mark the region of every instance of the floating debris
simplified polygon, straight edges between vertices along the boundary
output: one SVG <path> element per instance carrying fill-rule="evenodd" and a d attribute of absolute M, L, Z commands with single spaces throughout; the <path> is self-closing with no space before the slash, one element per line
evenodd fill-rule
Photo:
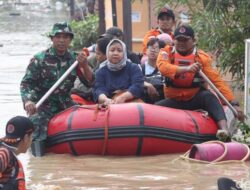
<path fill-rule="evenodd" d="M 22 14 L 17 12 L 13 12 L 8 14 L 11 16 L 20 16 Z"/>

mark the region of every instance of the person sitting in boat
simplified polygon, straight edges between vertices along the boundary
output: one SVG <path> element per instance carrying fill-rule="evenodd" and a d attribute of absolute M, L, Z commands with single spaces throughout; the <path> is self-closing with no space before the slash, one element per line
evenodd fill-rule
<path fill-rule="evenodd" d="M 122 41 L 123 41 L 123 37 L 124 37 L 123 31 L 119 28 L 115 26 L 113 26 L 106 30 L 105 34 L 107 34 L 113 36 L 113 38 L 116 38 Z M 140 65 L 140 56 L 133 52 L 127 49 L 127 58 L 131 61 L 129 62 L 135 63 L 139 65 Z"/>
<path fill-rule="evenodd" d="M 136 64 L 132 63 L 127 60 L 127 53 L 125 44 L 121 40 L 117 39 L 113 39 L 108 45 L 106 54 L 107 58 L 106 65 L 98 70 L 95 75 L 95 81 L 93 91 L 94 98 L 95 102 L 106 105 L 114 103 L 114 104 L 123 103 L 134 99 L 141 98 L 143 93 L 143 84 L 144 82 L 142 73 L 140 68 Z M 111 98 L 116 95 L 113 99 Z"/>
<path fill-rule="evenodd" d="M 52 42 L 52 46 L 48 49 L 37 54 L 32 58 L 21 81 L 20 88 L 21 97 L 23 102 L 24 108 L 29 116 L 35 127 L 35 130 L 33 136 L 33 143 L 32 145 L 41 147 L 40 153 L 32 152 L 35 156 L 42 156 L 44 152 L 43 148 L 47 137 L 47 129 L 48 121 L 56 114 L 76 104 L 70 97 L 70 90 L 72 89 L 75 80 L 77 76 L 81 78 L 84 77 L 91 82 L 93 74 L 87 62 L 87 57 L 85 53 L 81 52 L 78 55 L 68 49 L 72 40 L 74 35 L 68 23 L 64 22 L 59 22 L 54 25 L 49 36 Z M 43 96 L 54 84 L 70 67 L 74 63 L 77 58 L 79 64 L 67 77 L 60 85 L 47 99 L 37 110 L 36 104 Z"/>
<path fill-rule="evenodd" d="M 122 40 L 123 40 L 123 33 L 121 29 L 117 27 L 109 27 L 111 28 L 107 29 L 105 33 L 100 36 L 96 44 L 94 46 L 95 52 L 96 53 L 88 57 L 88 62 L 93 71 L 94 74 L 98 68 L 104 64 L 105 64 L 106 56 L 106 48 L 111 39 L 116 38 Z M 71 92 L 72 93 L 71 97 L 72 97 L 74 101 L 76 101 L 81 104 L 91 104 L 93 103 L 93 99 L 92 88 L 93 81 L 87 82 L 89 81 L 83 80 L 85 79 L 81 80 L 77 79 L 75 83 L 74 87 Z M 127 50 L 127 54 L 128 58 L 130 61 L 139 65 L 140 61 L 139 56 L 132 52 Z"/>
<path fill-rule="evenodd" d="M 151 36 L 150 35 L 149 40 L 153 38 L 158 38 L 159 40 L 159 42 L 160 48 L 164 48 L 167 44 L 168 45 L 172 46 L 173 45 L 173 41 L 171 36 L 165 33 L 161 34 L 155 37 L 156 36 Z M 145 56 L 144 54 L 143 57 L 141 59 L 141 65 L 145 64 L 146 60 L 147 62 L 148 56 L 148 50 Z"/>
<path fill-rule="evenodd" d="M 143 41 L 143 49 L 142 51 L 144 55 L 146 55 L 147 49 L 147 44 L 149 40 L 150 37 L 153 36 L 157 37 L 159 35 L 164 33 L 169 34 L 172 38 L 172 40 L 174 36 L 172 30 L 175 24 L 175 15 L 173 11 L 167 6 L 164 6 L 160 11 L 158 15 L 157 20 L 158 27 L 150 30 L 145 34 Z"/>
<path fill-rule="evenodd" d="M 165 47 L 165 43 L 161 43 L 159 39 L 154 37 L 149 40 L 147 44 L 147 56 L 148 58 L 145 63 L 141 65 L 143 75 L 145 80 L 144 85 L 144 96 L 143 98 L 144 102 L 149 103 L 154 103 L 159 100 L 164 99 L 163 86 L 164 80 L 156 65 L 156 62 L 160 49 Z"/>
<path fill-rule="evenodd" d="M 222 105 L 216 96 L 204 87 L 202 85 L 202 79 L 197 72 L 201 69 L 219 90 L 238 112 L 238 120 L 244 120 L 244 113 L 239 109 L 239 104 L 236 100 L 230 88 L 222 79 L 217 71 L 212 66 L 212 58 L 202 50 L 197 49 L 194 32 L 191 26 L 187 25 L 181 25 L 174 31 L 174 47 L 167 46 L 160 51 L 157 61 L 157 66 L 162 75 L 165 76 L 165 81 L 164 92 L 166 99 L 156 102 L 157 105 L 181 109 L 193 110 L 200 109 L 206 110 L 216 122 L 220 130 L 218 130 L 217 135 L 222 134 L 226 136 L 230 136 L 227 125 L 226 117 Z"/>
<path fill-rule="evenodd" d="M 21 116 L 17 116 L 12 118 L 7 122 L 5 132 L 5 137 L 0 139 L 0 189 L 11 190 L 25 190 L 26 188 L 24 171 L 21 163 L 16 156 L 22 153 L 26 153 L 31 144 L 32 140 L 32 134 L 34 130 L 34 126 L 32 122 L 27 117 Z"/>
<path fill-rule="evenodd" d="M 93 76 L 93 80 L 89 81 L 85 79 L 80 80 L 78 77 L 76 81 L 75 82 L 74 87 L 71 91 L 71 96 L 73 100 L 81 104 L 94 104 L 93 99 L 92 87 L 93 85 L 94 76 Z M 106 50 L 107 46 L 112 39 L 114 37 L 106 34 L 102 36 L 97 40 L 95 48 L 95 54 L 92 55 L 87 58 L 90 67 L 92 68 L 93 74 L 97 71 L 96 70 L 103 66 L 104 66 L 106 59 Z"/>

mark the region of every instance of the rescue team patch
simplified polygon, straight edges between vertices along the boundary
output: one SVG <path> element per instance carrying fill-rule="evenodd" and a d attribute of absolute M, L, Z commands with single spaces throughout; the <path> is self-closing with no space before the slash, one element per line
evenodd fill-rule
<path fill-rule="evenodd" d="M 181 33 L 185 33 L 186 31 L 186 29 L 184 27 L 180 27 L 179 32 Z"/>
<path fill-rule="evenodd" d="M 15 130 L 15 129 L 14 125 L 10 124 L 6 127 L 8 128 L 6 129 L 9 134 L 13 133 Z"/>
<path fill-rule="evenodd" d="M 164 51 L 160 54 L 162 54 L 162 58 L 163 60 L 167 60 L 168 58 L 168 53 Z"/>

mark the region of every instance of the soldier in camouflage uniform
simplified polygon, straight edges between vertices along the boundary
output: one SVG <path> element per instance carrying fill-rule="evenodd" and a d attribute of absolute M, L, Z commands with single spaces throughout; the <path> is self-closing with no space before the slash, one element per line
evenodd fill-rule
<path fill-rule="evenodd" d="M 76 77 L 84 78 L 91 81 L 93 74 L 88 64 L 86 55 L 82 52 L 77 55 L 76 53 L 71 51 L 68 49 L 74 36 L 70 27 L 66 22 L 54 24 L 52 31 L 49 35 L 52 41 L 52 46 L 48 49 L 37 54 L 32 58 L 27 68 L 25 75 L 22 80 L 20 88 L 22 100 L 26 111 L 36 128 L 33 134 L 33 143 L 39 142 L 42 147 L 47 137 L 47 128 L 48 122 L 54 115 L 76 104 L 70 99 L 70 91 L 74 84 Z M 42 97 L 64 73 L 72 65 L 77 58 L 79 64 L 47 99 L 37 110 L 35 105 Z"/>

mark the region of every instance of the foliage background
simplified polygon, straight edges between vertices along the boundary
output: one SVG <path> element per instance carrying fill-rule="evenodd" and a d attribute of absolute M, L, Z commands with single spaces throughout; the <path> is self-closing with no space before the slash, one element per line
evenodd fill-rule
<path fill-rule="evenodd" d="M 244 40 L 250 38 L 250 24 L 249 20 L 250 16 L 250 0 L 158 0 L 156 8 L 158 9 L 168 3 L 174 11 L 179 6 L 184 6 L 188 9 L 188 13 L 191 20 L 191 24 L 195 31 L 198 39 L 198 47 L 212 53 L 215 57 L 217 65 L 223 73 L 230 72 L 236 80 L 236 85 L 242 87 L 243 87 L 245 51 L 244 49 L 245 45 Z"/>
<path fill-rule="evenodd" d="M 70 24 L 74 33 L 74 38 L 72 42 L 72 49 L 77 50 L 81 49 L 84 47 L 88 47 L 95 43 L 98 37 L 98 20 L 99 20 L 97 15 L 89 15 L 86 19 L 79 21 L 77 21 L 73 20 Z"/>
<path fill-rule="evenodd" d="M 244 80 L 245 44 L 244 40 L 250 38 L 250 24 L 249 20 L 250 10 L 250 0 L 157 0 L 156 3 L 155 12 L 156 12 L 167 3 L 175 12 L 177 19 L 178 15 L 177 8 L 181 6 L 186 8 L 188 10 L 188 14 L 191 21 L 191 25 L 194 29 L 196 33 L 197 43 L 198 47 L 208 52 L 212 53 L 215 59 L 216 65 L 223 73 L 229 72 L 236 81 L 235 86 L 243 88 Z M 72 28 L 75 33 L 75 37 L 73 41 L 73 49 L 79 49 L 89 46 L 97 40 L 98 36 L 98 16 L 94 15 L 89 15 L 84 21 L 72 21 L 71 24 Z"/>

